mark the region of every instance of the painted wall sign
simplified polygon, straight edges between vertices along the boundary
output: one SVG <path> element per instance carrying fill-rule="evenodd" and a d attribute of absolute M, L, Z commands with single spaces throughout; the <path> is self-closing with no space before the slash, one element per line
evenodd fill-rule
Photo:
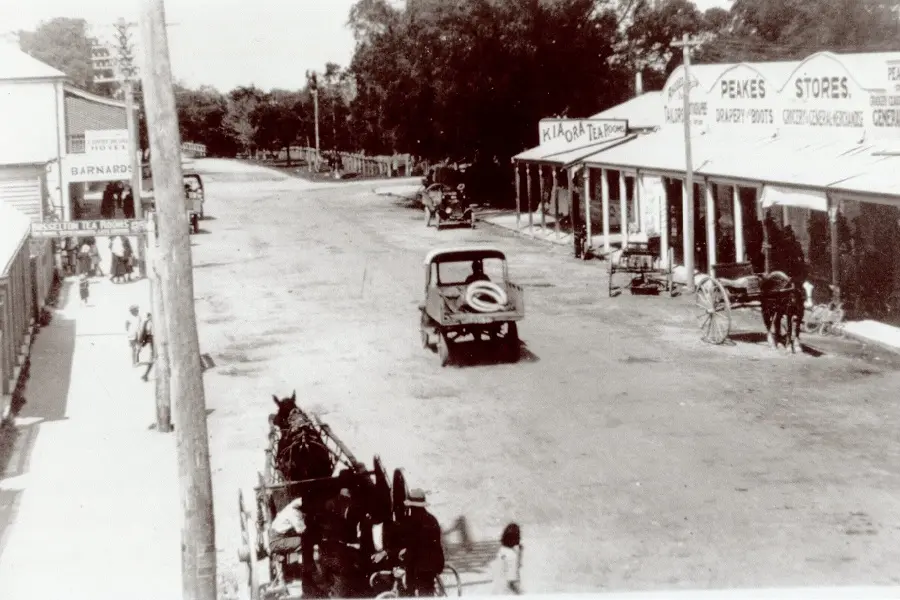
<path fill-rule="evenodd" d="M 66 183 L 101 181 L 114 181 L 127 180 L 131 178 L 131 166 L 127 153 L 101 152 L 90 154 L 69 154 L 63 158 L 63 176 Z"/>
<path fill-rule="evenodd" d="M 712 65 L 697 66 L 700 83 L 691 86 L 690 109 L 692 123 L 714 129 L 746 128 L 756 133 L 763 131 L 806 132 L 843 139 L 858 138 L 863 132 L 874 137 L 900 138 L 900 56 L 886 61 L 883 54 L 871 54 L 871 65 L 866 64 L 867 56 L 857 55 L 843 63 L 839 54 L 818 53 L 805 60 L 792 63 L 766 63 L 725 66 L 718 73 Z M 676 69 L 664 88 L 665 108 L 665 126 L 683 124 L 683 73 Z"/>
<path fill-rule="evenodd" d="M 562 152 L 587 146 L 593 144 L 626 137 L 629 121 L 616 119 L 542 119 L 539 123 L 539 134 L 540 146 L 546 150 Z"/>
<path fill-rule="evenodd" d="M 94 220 L 33 223 L 31 230 L 32 237 L 39 238 L 80 237 L 97 236 L 126 235 L 139 235 L 147 232 L 147 224 L 145 220 L 139 219 L 129 220 Z"/>
<path fill-rule="evenodd" d="M 85 153 L 90 154 L 101 152 L 109 152 L 128 153 L 128 132 L 126 128 L 121 130 L 85 130 Z"/>

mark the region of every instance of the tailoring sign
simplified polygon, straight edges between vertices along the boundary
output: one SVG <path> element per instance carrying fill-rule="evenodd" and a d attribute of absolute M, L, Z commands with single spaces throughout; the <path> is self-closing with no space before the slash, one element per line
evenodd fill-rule
<path fill-rule="evenodd" d="M 68 154 L 63 159 L 63 172 L 64 180 L 68 183 L 82 182 L 130 180 L 132 171 L 128 153 L 105 152 L 88 154 Z"/>
<path fill-rule="evenodd" d="M 683 68 L 679 67 L 668 80 L 663 90 L 665 118 L 664 123 L 668 125 L 684 123 L 684 106 L 685 84 Z M 695 76 L 691 76 L 688 87 L 689 103 L 689 112 L 692 125 L 702 126 L 705 124 L 709 110 L 707 95 L 706 91 Z"/>
<path fill-rule="evenodd" d="M 125 128 L 120 130 L 86 130 L 84 135 L 85 137 L 85 154 L 106 153 L 120 153 L 128 155 L 128 132 Z"/>
<path fill-rule="evenodd" d="M 746 65 L 738 65 L 722 74 L 713 85 L 709 95 L 711 120 L 717 126 L 749 126 L 755 129 L 775 125 L 776 113 L 773 102 L 777 97 L 776 90 L 759 71 Z"/>
<path fill-rule="evenodd" d="M 625 137 L 627 135 L 628 121 L 621 119 L 542 119 L 539 123 L 539 133 L 540 147 L 551 152 L 563 152 Z"/>

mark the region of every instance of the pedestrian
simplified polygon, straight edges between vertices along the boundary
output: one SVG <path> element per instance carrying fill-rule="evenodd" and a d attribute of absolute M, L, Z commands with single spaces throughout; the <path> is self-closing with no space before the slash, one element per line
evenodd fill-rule
<path fill-rule="evenodd" d="M 494 595 L 522 595 L 520 575 L 521 569 L 523 548 L 521 544 L 521 534 L 519 526 L 515 523 L 509 523 L 504 530 L 501 539 L 501 545 L 493 565 L 494 575 Z"/>
<path fill-rule="evenodd" d="M 140 350 L 147 346 L 150 348 L 150 357 L 148 361 L 146 370 L 142 376 L 142 380 L 146 382 L 148 379 L 149 373 L 155 362 L 155 349 L 153 331 L 152 317 L 151 313 L 147 313 L 141 329 L 140 346 Z"/>
<path fill-rule="evenodd" d="M 139 314 L 139 306 L 135 304 L 130 306 L 129 310 L 130 314 L 125 323 L 126 332 L 131 350 L 132 364 L 136 367 L 139 363 L 140 342 L 141 332 L 141 320 Z"/>
<path fill-rule="evenodd" d="M 78 263 L 78 274 L 86 274 L 90 272 L 91 260 L 90 249 L 90 245 L 86 239 L 79 248 L 77 259 Z"/>
<path fill-rule="evenodd" d="M 110 240 L 111 258 L 111 266 L 110 273 L 112 282 L 117 283 L 123 281 L 126 275 L 126 251 L 122 236 L 115 236 Z"/>
<path fill-rule="evenodd" d="M 87 305 L 89 297 L 89 282 L 87 278 L 87 273 L 83 272 L 80 276 L 79 287 L 80 297 L 82 301 L 82 304 Z"/>
<path fill-rule="evenodd" d="M 90 245 L 91 272 L 92 276 L 103 276 L 103 272 L 100 263 L 100 257 L 99 250 L 97 246 L 96 240 L 93 240 Z"/>
<path fill-rule="evenodd" d="M 116 209 L 115 186 L 111 183 L 104 188 L 100 208 L 101 219 L 110 219 L 114 217 Z"/>
<path fill-rule="evenodd" d="M 410 510 L 409 515 L 398 523 L 397 536 L 400 550 L 398 556 L 406 571 L 408 594 L 415 596 L 435 596 L 435 582 L 445 567 L 445 560 L 442 543 L 442 530 L 437 519 L 425 509 L 428 507 L 424 491 L 420 489 L 413 489 L 404 503 Z"/>
<path fill-rule="evenodd" d="M 126 186 L 123 201 L 123 212 L 126 219 L 135 219 L 135 201 L 131 186 Z"/>

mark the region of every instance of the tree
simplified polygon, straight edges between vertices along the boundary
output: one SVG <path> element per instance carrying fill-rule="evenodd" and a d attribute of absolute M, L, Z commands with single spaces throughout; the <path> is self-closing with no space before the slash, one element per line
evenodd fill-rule
<path fill-rule="evenodd" d="M 252 115 L 266 94 L 253 85 L 237 87 L 229 93 L 226 100 L 227 108 L 222 124 L 234 135 L 239 145 L 244 152 L 251 152 L 253 148 L 257 129 Z"/>
<path fill-rule="evenodd" d="M 55 18 L 39 25 L 35 31 L 19 31 L 19 42 L 21 50 L 35 58 L 65 73 L 75 86 L 88 91 L 109 96 L 109 86 L 99 85 L 93 83 L 94 72 L 91 58 L 93 41 L 87 34 L 87 23 L 84 19 L 62 18 Z"/>

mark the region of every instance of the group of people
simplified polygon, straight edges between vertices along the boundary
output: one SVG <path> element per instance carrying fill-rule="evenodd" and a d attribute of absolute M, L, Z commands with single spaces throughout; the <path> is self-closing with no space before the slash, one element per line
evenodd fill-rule
<path fill-rule="evenodd" d="M 129 219 L 134 219 L 136 214 L 135 207 L 135 200 L 131 187 L 121 182 L 110 182 L 105 188 L 102 195 L 100 210 L 101 219 L 110 219 L 115 218 L 117 209 L 123 212 L 124 218 Z"/>
<path fill-rule="evenodd" d="M 316 596 L 316 590 L 329 597 L 346 598 L 362 595 L 363 583 L 358 580 L 365 558 L 360 554 L 375 541 L 362 525 L 370 523 L 349 483 L 336 497 L 326 501 L 322 515 L 304 505 L 302 497 L 291 501 L 274 517 L 268 532 L 270 549 L 274 552 L 302 553 L 304 561 L 304 596 Z M 431 597 L 435 595 L 435 583 L 445 567 L 442 529 L 436 517 L 429 512 L 425 491 L 413 488 L 405 502 L 410 512 L 383 535 L 390 540 L 390 551 L 378 550 L 370 557 L 371 563 L 402 566 L 405 571 L 405 596 Z M 520 527 L 512 522 L 505 528 L 494 566 L 494 594 L 522 594 L 520 579 L 522 551 Z M 314 546 L 318 547 L 319 585 L 313 583 Z M 368 533 L 367 543 L 360 544 Z M 342 476 L 350 475 L 345 471 Z"/>

